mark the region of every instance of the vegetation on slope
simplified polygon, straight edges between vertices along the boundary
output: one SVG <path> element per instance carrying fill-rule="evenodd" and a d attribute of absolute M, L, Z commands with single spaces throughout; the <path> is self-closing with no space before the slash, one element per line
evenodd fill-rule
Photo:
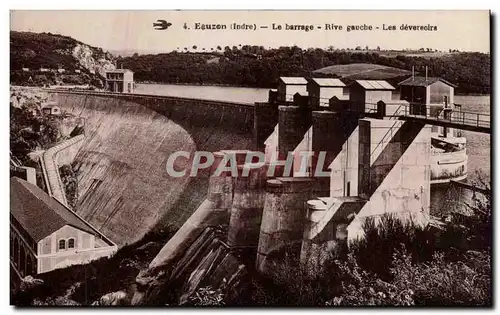
<path fill-rule="evenodd" d="M 56 142 L 59 136 L 59 133 L 56 121 L 44 116 L 33 116 L 32 112 L 27 107 L 19 108 L 12 106 L 10 108 L 10 147 L 11 153 L 25 165 L 30 166 L 32 163 L 28 156 L 29 153 L 38 149 L 44 148 Z"/>
<path fill-rule="evenodd" d="M 77 204 L 78 198 L 78 180 L 76 170 L 74 169 L 74 165 L 66 165 L 59 166 L 59 172 L 61 179 L 62 183 L 64 187 L 66 198 L 70 207 L 71 208 L 75 208 Z"/>
<path fill-rule="evenodd" d="M 277 49 L 266 49 L 261 46 L 245 46 L 238 48 L 237 46 L 221 48 L 209 53 L 175 52 L 153 55 L 135 55 L 123 58 L 118 57 L 118 63 L 134 71 L 136 80 L 141 81 L 150 81 L 162 83 L 217 84 L 269 88 L 275 88 L 279 76 L 299 76 L 310 77 L 313 71 L 327 66 L 357 63 L 370 63 L 404 69 L 410 71 L 414 65 L 417 72 L 425 73 L 425 66 L 428 66 L 430 76 L 439 76 L 458 85 L 457 92 L 462 93 L 490 93 L 490 55 L 482 53 L 456 53 L 438 57 L 426 58 L 413 55 L 409 56 L 401 54 L 396 57 L 387 57 L 375 52 L 343 51 L 338 50 L 330 51 L 319 49 L 302 49 L 296 46 L 292 47 L 281 47 Z M 219 57 L 219 62 L 212 62 L 215 57 Z M 393 83 L 397 83 L 399 79 L 395 79 Z"/>
<path fill-rule="evenodd" d="M 56 34 L 46 33 L 18 32 L 10 31 L 10 53 L 11 83 L 18 85 L 33 85 L 40 86 L 60 83 L 77 85 L 88 84 L 101 87 L 103 78 L 94 68 L 89 66 L 101 63 L 103 65 L 111 63 L 113 56 L 99 48 L 87 45 L 70 37 Z M 83 49 L 78 50 L 79 54 L 74 51 L 77 46 Z M 41 72 L 41 68 L 48 69 L 52 71 Z M 64 69 L 65 73 L 59 73 L 57 69 Z M 23 71 L 23 68 L 29 69 L 29 71 Z M 79 69 L 80 73 L 74 71 Z"/>

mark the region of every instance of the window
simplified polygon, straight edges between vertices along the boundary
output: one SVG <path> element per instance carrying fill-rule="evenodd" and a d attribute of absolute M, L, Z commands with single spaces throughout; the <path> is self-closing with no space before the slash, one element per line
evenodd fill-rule
<path fill-rule="evenodd" d="M 66 248 L 66 241 L 62 239 L 63 240 L 59 240 L 59 250 L 65 250 Z"/>
<path fill-rule="evenodd" d="M 74 238 L 70 238 L 68 241 L 68 249 L 75 248 L 75 240 Z"/>

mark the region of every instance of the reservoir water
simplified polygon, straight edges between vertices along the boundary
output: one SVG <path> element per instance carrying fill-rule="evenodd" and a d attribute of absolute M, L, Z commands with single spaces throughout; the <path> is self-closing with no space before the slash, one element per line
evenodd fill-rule
<path fill-rule="evenodd" d="M 267 101 L 269 89 L 219 86 L 204 86 L 182 85 L 158 84 L 137 84 L 136 93 L 184 97 L 228 101 L 246 103 L 262 102 Z M 468 164 L 468 181 L 474 183 L 478 181 L 481 176 L 488 184 L 491 177 L 491 146 L 490 135 L 481 133 L 465 131 L 463 133 L 467 140 Z M 445 213 L 458 204 L 462 204 L 465 202 L 470 202 L 469 197 L 446 184 L 441 185 L 433 185 L 431 189 L 431 213 L 436 214 Z M 467 96 L 455 95 L 455 103 L 462 104 L 462 110 L 466 111 L 490 114 L 490 95 L 472 96 Z M 397 94 L 393 96 L 397 99 Z"/>

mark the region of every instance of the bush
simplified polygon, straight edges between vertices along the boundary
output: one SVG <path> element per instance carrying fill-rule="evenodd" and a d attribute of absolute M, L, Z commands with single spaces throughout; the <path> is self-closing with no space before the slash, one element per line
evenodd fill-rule
<path fill-rule="evenodd" d="M 224 306 L 224 298 L 223 294 L 220 289 L 214 291 L 209 285 L 208 287 L 200 288 L 189 298 L 189 304 L 196 306 Z"/>
<path fill-rule="evenodd" d="M 403 247 L 409 250 L 415 262 L 416 261 L 426 261 L 432 258 L 435 248 L 436 241 L 434 233 L 426 228 L 409 221 L 404 222 L 393 215 L 387 214 L 382 216 L 378 225 L 373 218 L 367 218 L 363 225 L 365 236 L 363 239 L 359 239 L 350 243 L 350 250 L 353 254 L 361 267 L 365 270 L 375 274 L 385 281 L 389 281 L 393 278 L 390 270 L 390 266 L 395 252 Z"/>
<path fill-rule="evenodd" d="M 407 306 L 414 305 L 413 292 L 409 287 L 399 286 L 383 281 L 374 275 L 362 269 L 358 264 L 354 255 L 350 252 L 347 261 L 336 261 L 336 264 L 340 271 L 348 279 L 340 283 L 342 290 L 342 294 L 325 303 L 326 305 L 337 306 Z"/>
<path fill-rule="evenodd" d="M 491 259 L 488 251 L 472 251 L 459 246 L 460 242 L 451 247 L 443 248 L 436 246 L 440 244 L 431 230 L 409 222 L 403 222 L 392 216 L 383 216 L 378 226 L 369 218 L 364 225 L 366 238 L 352 243 L 347 254 L 340 253 L 325 264 L 321 273 L 314 276 L 294 257 L 286 257 L 276 269 L 272 280 L 254 279 L 253 303 L 259 305 L 288 306 L 313 306 L 318 305 L 341 306 L 409 306 L 414 305 L 437 306 L 491 306 Z M 466 230 L 455 229 L 456 236 L 461 237 Z"/>
<path fill-rule="evenodd" d="M 409 255 L 403 251 L 395 254 L 391 270 L 394 276 L 393 285 L 399 288 L 407 288 L 414 294 L 413 298 L 416 305 L 436 306 L 491 306 L 491 263 L 489 254 L 477 252 L 468 252 L 462 261 L 447 262 L 443 253 L 436 253 L 431 261 L 427 263 L 413 264 Z"/>
<path fill-rule="evenodd" d="M 78 182 L 77 175 L 74 171 L 71 165 L 62 165 L 59 169 L 61 180 L 63 184 L 68 204 L 71 208 L 75 208 L 77 204 L 78 198 Z"/>

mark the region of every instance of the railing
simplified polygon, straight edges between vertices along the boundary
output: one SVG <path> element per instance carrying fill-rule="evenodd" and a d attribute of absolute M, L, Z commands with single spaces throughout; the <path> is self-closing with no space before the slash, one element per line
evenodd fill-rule
<path fill-rule="evenodd" d="M 462 111 L 453 111 L 450 107 L 448 116 L 447 114 L 448 110 L 445 108 L 439 109 L 437 113 L 431 113 L 432 107 L 425 106 L 425 111 L 415 114 L 410 113 L 410 105 L 407 105 L 403 114 L 398 116 L 420 118 L 427 119 L 430 121 L 435 120 L 433 121 L 441 122 L 439 121 L 454 123 L 459 125 L 475 127 L 479 127 L 490 128 L 490 115 L 481 113 Z"/>
<path fill-rule="evenodd" d="M 386 140 L 386 138 L 390 135 L 392 138 L 393 134 L 393 128 L 394 130 L 398 126 L 398 122 L 396 120 L 384 135 L 377 145 L 372 151 L 370 156 L 376 156 L 373 154 L 375 154 L 377 150 Z"/>

